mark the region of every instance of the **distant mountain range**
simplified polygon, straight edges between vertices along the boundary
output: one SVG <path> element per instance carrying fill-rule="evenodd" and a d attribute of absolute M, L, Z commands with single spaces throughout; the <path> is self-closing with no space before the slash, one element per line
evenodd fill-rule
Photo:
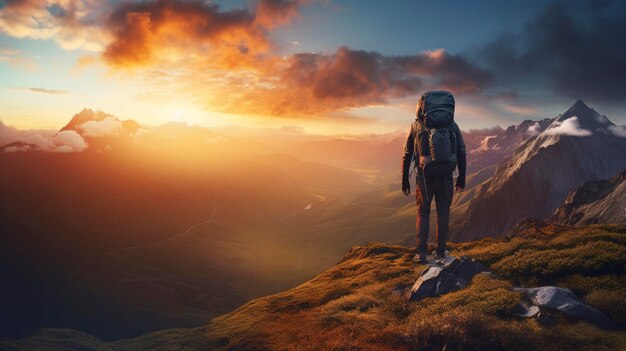
<path fill-rule="evenodd" d="M 487 236 L 496 236 L 505 234 L 518 219 L 526 217 L 533 217 L 543 219 L 550 217 L 573 189 L 588 180 L 608 179 L 626 168 L 626 139 L 620 135 L 619 127 L 579 100 L 568 110 L 552 120 L 542 120 L 528 126 L 524 131 L 526 138 L 517 138 L 521 143 L 504 159 L 498 164 L 492 177 L 479 185 L 460 223 L 456 225 L 457 240 L 470 240 Z"/>

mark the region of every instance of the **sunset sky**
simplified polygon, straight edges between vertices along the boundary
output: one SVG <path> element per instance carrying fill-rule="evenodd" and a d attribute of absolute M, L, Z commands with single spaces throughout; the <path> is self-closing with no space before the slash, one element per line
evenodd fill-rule
<path fill-rule="evenodd" d="M 210 127 L 234 125 L 250 127 L 297 126 L 310 133 L 381 133 L 404 129 L 413 118 L 414 103 L 421 92 L 433 89 L 450 89 L 457 97 L 457 119 L 462 129 L 481 128 L 497 124 L 505 126 L 527 119 L 550 117 L 565 110 L 579 97 L 618 124 L 626 124 L 626 4 L 622 1 L 410 1 L 270 0 L 248 1 L 153 0 L 0 0 L 0 118 L 4 123 L 19 128 L 59 129 L 72 115 L 87 107 L 150 124 L 178 121 Z"/>

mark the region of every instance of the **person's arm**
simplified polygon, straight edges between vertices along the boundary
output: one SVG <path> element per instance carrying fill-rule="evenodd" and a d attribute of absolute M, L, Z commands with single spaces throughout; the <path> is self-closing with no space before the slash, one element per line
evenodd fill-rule
<path fill-rule="evenodd" d="M 402 160 L 402 192 L 406 195 L 410 195 L 410 183 L 409 178 L 411 161 L 412 161 L 414 153 L 414 139 L 413 126 L 412 124 L 406 139 L 403 149 Z"/>
<path fill-rule="evenodd" d="M 456 134 L 457 150 L 456 152 L 458 165 L 459 175 L 458 175 L 455 188 L 459 191 L 463 191 L 465 187 L 466 173 L 466 149 L 461 132 L 459 127 L 455 123 L 456 127 Z"/>

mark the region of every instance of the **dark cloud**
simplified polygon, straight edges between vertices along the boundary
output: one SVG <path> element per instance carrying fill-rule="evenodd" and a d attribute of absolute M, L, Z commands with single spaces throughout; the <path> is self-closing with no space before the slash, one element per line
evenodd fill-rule
<path fill-rule="evenodd" d="M 442 50 L 430 51 L 414 55 L 400 56 L 388 56 L 375 52 L 355 50 L 343 46 L 334 55 L 308 54 L 297 54 L 292 57 L 290 65 L 283 75 L 284 82 L 288 85 L 310 90 L 315 98 L 322 99 L 332 98 L 337 99 L 364 97 L 369 100 L 384 99 L 396 96 L 400 97 L 416 93 L 425 86 L 444 88 L 459 93 L 478 92 L 489 80 L 488 73 L 459 56 L 452 55 Z"/>
<path fill-rule="evenodd" d="M 491 42 L 482 49 L 480 56 L 502 85 L 518 80 L 529 89 L 546 87 L 546 85 L 558 95 L 565 96 L 575 99 L 581 98 L 607 102 L 623 101 L 626 97 L 626 85 L 623 78 L 626 74 L 626 3 L 622 1 L 595 1 L 557 2 L 550 5 L 538 16 L 528 24 L 523 32 L 516 34 L 506 34 Z"/>

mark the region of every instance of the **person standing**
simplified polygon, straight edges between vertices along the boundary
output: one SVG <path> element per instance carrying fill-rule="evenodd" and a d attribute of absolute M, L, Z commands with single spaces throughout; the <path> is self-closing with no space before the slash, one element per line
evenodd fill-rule
<path fill-rule="evenodd" d="M 444 259 L 449 226 L 450 208 L 453 196 L 453 191 L 462 192 L 465 188 L 466 164 L 466 150 L 460 129 L 454 120 L 455 101 L 453 95 L 446 91 L 431 91 L 425 93 L 419 98 L 416 109 L 416 120 L 412 123 L 403 149 L 402 160 L 402 193 L 408 196 L 411 192 L 409 179 L 411 172 L 411 163 L 417 169 L 416 176 L 416 194 L 417 214 L 416 218 L 417 250 L 414 260 L 422 263 L 426 262 L 427 254 L 427 244 L 429 233 L 429 219 L 431 203 L 434 197 L 436 204 L 437 222 L 435 259 Z M 458 167 L 459 172 L 456 182 L 453 186 L 453 171 Z"/>

